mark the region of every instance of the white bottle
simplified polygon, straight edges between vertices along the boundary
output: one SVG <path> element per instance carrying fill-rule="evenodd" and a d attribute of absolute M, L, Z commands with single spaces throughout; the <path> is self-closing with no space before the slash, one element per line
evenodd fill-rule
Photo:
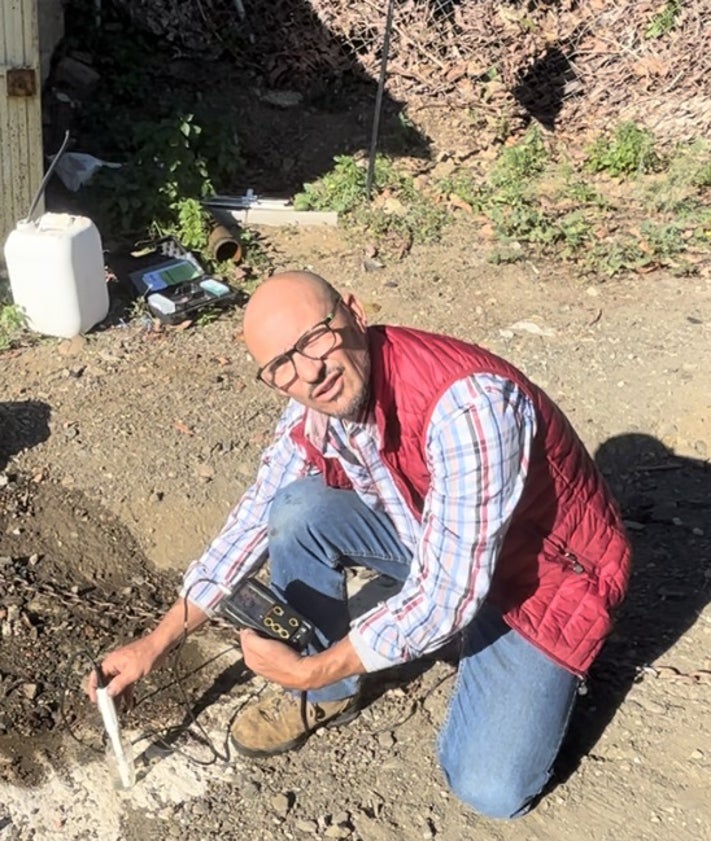
<path fill-rule="evenodd" d="M 14 303 L 22 310 L 29 328 L 42 334 L 68 338 L 87 331 L 106 317 L 109 307 L 109 298 L 105 275 L 101 239 L 97 228 L 89 218 L 67 214 L 47 213 L 33 221 L 19 221 L 5 243 L 5 256 Z"/>

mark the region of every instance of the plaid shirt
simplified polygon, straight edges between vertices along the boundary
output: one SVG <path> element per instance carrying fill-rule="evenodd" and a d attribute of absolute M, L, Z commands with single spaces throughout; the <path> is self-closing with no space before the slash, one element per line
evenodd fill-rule
<path fill-rule="evenodd" d="M 535 412 L 528 398 L 510 381 L 493 375 L 476 374 L 459 380 L 446 391 L 435 406 L 426 434 L 426 458 L 431 478 L 420 523 L 403 500 L 379 454 L 379 433 L 374 423 L 354 423 L 309 412 L 306 433 L 326 456 L 338 458 L 354 489 L 369 507 L 387 513 L 404 545 L 414 554 L 410 574 L 399 592 L 353 621 L 349 637 L 366 669 L 372 671 L 405 662 L 437 649 L 471 621 L 488 592 L 499 550 L 525 482 L 535 426 Z M 265 452 L 256 479 L 231 514 L 225 526 L 201 558 L 188 568 L 182 592 L 209 614 L 223 595 L 214 583 L 198 582 L 201 577 L 230 586 L 265 560 L 267 549 L 267 521 L 270 505 L 276 491 L 310 472 L 303 451 L 292 441 L 290 433 L 307 409 L 291 400 L 279 422 L 273 445 Z"/>

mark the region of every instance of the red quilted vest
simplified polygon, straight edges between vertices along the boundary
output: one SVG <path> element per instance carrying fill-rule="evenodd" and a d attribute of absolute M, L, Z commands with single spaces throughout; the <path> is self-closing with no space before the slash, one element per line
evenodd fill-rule
<path fill-rule="evenodd" d="M 391 326 L 369 328 L 372 391 L 375 418 L 383 441 L 381 455 L 398 487 L 416 517 L 420 519 L 430 479 L 424 451 L 427 426 L 437 400 L 457 379 L 475 373 L 488 373 L 511 379 L 531 400 L 536 410 L 537 426 L 526 483 L 501 549 L 488 599 L 502 610 L 505 622 L 558 663 L 578 675 L 586 672 L 611 628 L 610 611 L 623 600 L 630 567 L 630 550 L 618 509 L 592 459 L 560 409 L 515 367 L 480 347 L 443 336 Z M 348 487 L 347 477 L 337 460 L 327 459 L 304 437 L 303 423 L 292 433 L 331 486 Z"/>

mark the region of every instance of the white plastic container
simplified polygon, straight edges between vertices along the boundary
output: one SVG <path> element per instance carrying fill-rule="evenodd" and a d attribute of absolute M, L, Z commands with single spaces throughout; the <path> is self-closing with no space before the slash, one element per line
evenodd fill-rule
<path fill-rule="evenodd" d="M 46 213 L 36 220 L 18 222 L 5 243 L 5 256 L 14 303 L 23 311 L 30 329 L 46 335 L 70 338 L 87 331 L 106 317 L 109 307 L 109 296 L 105 277 L 102 247 L 98 230 L 91 220 L 85 217 L 66 214 Z"/>

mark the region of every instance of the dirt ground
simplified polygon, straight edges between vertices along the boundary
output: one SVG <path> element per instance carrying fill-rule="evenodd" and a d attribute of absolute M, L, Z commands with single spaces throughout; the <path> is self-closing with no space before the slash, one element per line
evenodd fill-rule
<path fill-rule="evenodd" d="M 114 792 L 103 764 L 99 718 L 80 693 L 79 682 L 92 657 L 151 626 L 178 586 L 181 570 L 209 542 L 248 483 L 280 409 L 280 399 L 257 385 L 241 336 L 241 309 L 203 326 L 157 333 L 142 321 L 120 322 L 72 342 L 48 339 L 0 357 L 0 841 L 51 838 L 145 841 L 168 838 L 289 839 L 307 837 L 394 841 L 401 839 L 564 841 L 584 835 L 597 841 L 689 840 L 711 838 L 711 608 L 711 467 L 711 272 L 683 280 L 655 273 L 601 283 L 543 263 L 491 266 L 464 223 L 437 245 L 415 248 L 402 263 L 364 272 L 362 250 L 333 229 L 263 230 L 282 267 L 309 267 L 362 297 L 371 321 L 409 324 L 477 341 L 512 360 L 548 391 L 568 414 L 619 496 L 637 556 L 630 595 L 577 708 L 554 785 L 531 815 L 513 824 L 486 821 L 469 812 L 448 793 L 436 763 L 434 744 L 456 671 L 445 658 L 426 663 L 416 672 L 377 675 L 370 681 L 367 708 L 353 724 L 317 734 L 300 751 L 270 760 L 225 759 L 225 736 L 230 719 L 263 685 L 243 669 L 231 630 L 213 626 L 191 640 L 179 654 L 180 683 L 167 666 L 139 688 L 139 703 L 125 723 L 137 757 L 138 783 L 127 793 Z"/>

